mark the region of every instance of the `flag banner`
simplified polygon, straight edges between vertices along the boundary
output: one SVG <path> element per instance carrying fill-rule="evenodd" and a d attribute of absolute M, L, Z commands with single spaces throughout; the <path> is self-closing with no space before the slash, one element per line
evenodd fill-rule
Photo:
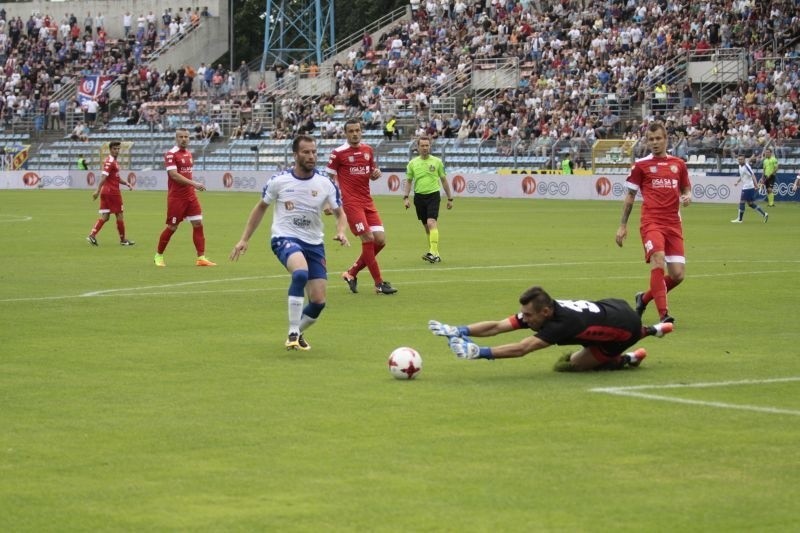
<path fill-rule="evenodd" d="M 4 171 L 15 170 L 21 169 L 27 161 L 29 154 L 30 145 L 24 145 L 19 143 L 15 143 L 0 148 L 0 155 L 2 155 L 0 166 Z"/>
<path fill-rule="evenodd" d="M 96 98 L 101 94 L 103 90 L 107 89 L 117 76 L 110 75 L 88 75 L 81 78 L 77 93 L 78 101 L 82 107 L 87 101 Z"/>

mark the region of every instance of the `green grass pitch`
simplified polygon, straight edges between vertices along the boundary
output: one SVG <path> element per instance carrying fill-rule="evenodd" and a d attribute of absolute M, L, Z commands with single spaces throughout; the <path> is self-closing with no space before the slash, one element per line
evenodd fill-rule
<path fill-rule="evenodd" d="M 800 284 L 800 205 L 779 204 L 766 225 L 749 209 L 743 225 L 730 224 L 736 205 L 693 205 L 684 210 L 688 262 L 686 282 L 669 295 L 676 331 L 664 339 L 644 339 L 649 356 L 638 370 L 563 375 L 550 370 L 564 348 L 556 347 L 510 361 L 460 361 L 425 326 L 430 318 L 456 325 L 516 313 L 518 296 L 528 285 L 541 284 L 556 298 L 633 297 L 649 280 L 637 233 L 639 209 L 635 207 L 625 248 L 613 243 L 622 203 L 459 198 L 440 218 L 442 264 L 422 262 L 427 245 L 422 227 L 396 197 L 378 199 L 389 243 L 379 257 L 385 276 L 400 292 L 392 297 L 371 294 L 368 273 L 360 275 L 362 293 L 352 295 L 338 276 L 357 257 L 360 247 L 342 248 L 332 241 L 332 218 L 328 219 L 329 302 L 319 322 L 307 332 L 311 352 L 285 352 L 287 275 L 268 249 L 269 220 L 258 230 L 245 257 L 236 264 L 227 260 L 258 194 L 202 193 L 208 255 L 219 267 L 195 268 L 190 227 L 183 223 L 167 249 L 165 270 L 151 264 L 157 238 L 164 225 L 165 193 L 125 192 L 126 222 L 135 247 L 119 247 L 113 218 L 101 231 L 97 249 L 83 240 L 97 216 L 89 191 L 0 191 L 0 528 L 4 531 L 555 531 L 797 531 L 800 469 L 800 368 L 797 302 Z M 425 359 L 423 373 L 413 382 L 394 381 L 386 369 L 387 354 L 402 344 L 417 348 Z M 516 332 L 486 343 L 508 342 L 528 333 Z"/>

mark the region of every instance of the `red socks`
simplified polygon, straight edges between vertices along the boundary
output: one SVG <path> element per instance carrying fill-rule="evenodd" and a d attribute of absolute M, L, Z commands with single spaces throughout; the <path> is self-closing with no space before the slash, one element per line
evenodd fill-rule
<path fill-rule="evenodd" d="M 368 267 L 371 275 L 375 281 L 375 283 L 380 283 L 382 280 L 379 266 L 376 257 L 385 246 L 385 244 L 378 245 L 373 241 L 371 242 L 362 242 L 362 253 L 348 271 L 353 276 L 357 276 L 360 271 L 367 267 Z M 370 260 L 371 262 L 373 266 L 370 266 Z"/>
<path fill-rule="evenodd" d="M 198 257 L 204 255 L 205 247 L 205 241 L 203 227 L 202 225 L 193 226 L 193 234 L 192 236 L 194 245 L 196 249 Z"/>
<path fill-rule="evenodd" d="M 100 231 L 106 221 L 102 218 L 99 218 L 96 222 L 92 229 L 90 233 L 90 235 L 96 235 Z"/>
<path fill-rule="evenodd" d="M 659 313 L 659 317 L 663 317 L 667 312 L 667 285 L 665 278 L 669 279 L 664 273 L 662 269 L 651 269 L 650 282 L 650 292 Z"/>
<path fill-rule="evenodd" d="M 382 282 L 380 268 L 377 262 L 376 257 L 375 243 L 373 242 L 362 242 L 362 254 L 358 261 L 363 261 L 370 273 L 375 283 L 378 284 Z"/>
<path fill-rule="evenodd" d="M 157 249 L 158 254 L 163 254 L 171 238 L 174 233 L 175 232 L 168 227 L 166 227 L 162 232 L 159 238 L 159 241 Z"/>
<path fill-rule="evenodd" d="M 205 241 L 203 227 L 204 226 L 201 225 L 197 226 L 192 226 L 192 234 L 193 242 L 197 252 L 198 257 L 204 255 L 205 247 Z M 162 232 L 160 236 L 157 250 L 158 254 L 163 254 L 174 232 L 167 226 Z"/>

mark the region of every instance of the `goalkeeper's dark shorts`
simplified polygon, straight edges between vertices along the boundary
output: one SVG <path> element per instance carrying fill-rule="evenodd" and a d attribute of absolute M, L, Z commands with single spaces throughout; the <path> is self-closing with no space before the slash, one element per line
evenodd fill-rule
<path fill-rule="evenodd" d="M 439 191 L 427 194 L 419 194 L 415 193 L 414 198 L 414 204 L 416 211 L 417 217 L 424 225 L 428 219 L 438 220 L 438 218 L 441 199 L 441 195 Z"/>

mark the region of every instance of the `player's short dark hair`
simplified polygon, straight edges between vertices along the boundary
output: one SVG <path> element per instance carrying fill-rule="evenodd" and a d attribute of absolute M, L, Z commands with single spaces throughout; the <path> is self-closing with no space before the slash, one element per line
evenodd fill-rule
<path fill-rule="evenodd" d="M 361 120 L 358 118 L 350 118 L 346 120 L 346 121 L 343 128 L 345 132 L 347 130 L 347 126 L 350 125 L 354 124 L 359 126 L 360 128 L 361 126 Z"/>
<path fill-rule="evenodd" d="M 309 142 L 316 143 L 315 139 L 308 135 L 302 134 L 296 136 L 293 141 L 292 146 L 293 153 L 298 153 L 300 144 L 302 142 Z"/>
<path fill-rule="evenodd" d="M 112 141 L 110 142 L 109 143 L 109 149 L 114 148 L 121 146 L 121 142 L 119 141 Z"/>
<path fill-rule="evenodd" d="M 427 141 L 432 143 L 432 140 L 430 136 L 426 135 L 421 135 L 417 140 L 418 143 L 422 141 Z"/>
<path fill-rule="evenodd" d="M 647 132 L 651 132 L 654 133 L 658 131 L 662 131 L 666 137 L 667 133 L 666 126 L 660 121 L 654 121 L 648 125 Z"/>
<path fill-rule="evenodd" d="M 521 294 L 518 302 L 523 305 L 533 304 L 533 310 L 537 312 L 547 307 L 553 307 L 553 300 L 545 290 L 539 286 L 532 286 Z"/>

